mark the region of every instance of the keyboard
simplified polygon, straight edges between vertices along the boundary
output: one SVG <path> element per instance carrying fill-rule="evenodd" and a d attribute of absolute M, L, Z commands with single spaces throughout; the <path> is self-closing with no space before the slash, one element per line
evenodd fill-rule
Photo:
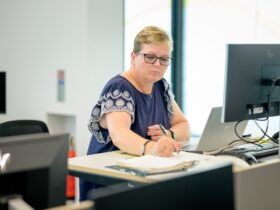
<path fill-rule="evenodd" d="M 264 144 L 260 145 L 262 146 L 252 144 L 248 144 L 242 145 L 236 148 L 229 150 L 221 152 L 220 155 L 231 155 L 236 156 L 245 160 L 248 162 L 250 162 L 246 159 L 250 159 L 250 156 L 252 156 L 258 159 L 269 156 L 276 155 L 277 155 L 279 150 L 279 146 L 277 144 L 271 143 L 268 143 Z"/>
<path fill-rule="evenodd" d="M 265 148 L 263 148 L 252 150 L 247 151 L 246 153 L 248 153 L 252 155 L 256 158 L 260 158 L 269 156 L 278 154 L 279 149 L 278 146 L 277 147 Z"/>

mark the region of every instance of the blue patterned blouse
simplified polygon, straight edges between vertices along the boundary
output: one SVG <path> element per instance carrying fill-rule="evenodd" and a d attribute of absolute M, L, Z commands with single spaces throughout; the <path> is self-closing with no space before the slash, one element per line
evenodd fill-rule
<path fill-rule="evenodd" d="M 94 107 L 91 114 L 90 121 L 88 126 L 93 135 L 92 136 L 88 150 L 88 154 L 93 154 L 117 150 L 118 148 L 114 146 L 108 133 L 108 130 L 99 126 L 100 119 L 107 113 L 117 111 L 123 111 L 129 113 L 131 117 L 131 130 L 145 138 L 150 139 L 147 135 L 147 128 L 152 125 L 157 124 L 162 124 L 165 128 L 169 129 L 171 125 L 170 123 L 173 117 L 172 101 L 174 100 L 174 96 L 167 81 L 163 79 L 155 83 L 151 94 L 149 95 L 140 92 L 125 78 L 120 75 L 117 75 L 110 80 L 105 86 L 97 103 Z"/>

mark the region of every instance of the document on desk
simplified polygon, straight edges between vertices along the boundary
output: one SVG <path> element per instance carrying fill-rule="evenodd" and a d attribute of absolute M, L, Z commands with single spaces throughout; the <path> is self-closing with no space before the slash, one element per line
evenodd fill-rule
<path fill-rule="evenodd" d="M 186 152 L 181 151 L 180 153 L 174 153 L 173 156 L 169 157 L 161 157 L 150 155 L 146 155 L 138 157 L 135 157 L 118 161 L 117 162 L 118 166 L 144 172 L 144 173 L 151 174 L 176 171 L 181 170 L 183 170 L 189 168 L 197 164 L 199 161 L 206 160 L 207 160 L 214 157 L 212 156 L 197 154 Z"/>

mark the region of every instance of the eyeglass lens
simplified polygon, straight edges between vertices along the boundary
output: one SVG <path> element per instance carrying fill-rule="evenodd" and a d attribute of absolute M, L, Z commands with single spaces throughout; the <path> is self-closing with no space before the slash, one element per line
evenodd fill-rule
<path fill-rule="evenodd" d="M 154 55 L 150 54 L 143 54 L 144 56 L 145 63 L 146 62 L 150 64 L 154 64 L 155 63 L 158 58 L 160 63 L 160 64 L 164 66 L 168 66 L 171 62 L 171 58 L 167 57 L 158 57 Z"/>

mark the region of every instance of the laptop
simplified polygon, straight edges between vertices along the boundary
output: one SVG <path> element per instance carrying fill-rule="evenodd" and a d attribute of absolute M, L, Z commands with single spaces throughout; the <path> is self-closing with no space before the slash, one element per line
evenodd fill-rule
<path fill-rule="evenodd" d="M 224 123 L 221 122 L 222 108 L 223 107 L 213 107 L 211 111 L 204 129 L 202 134 L 199 140 L 198 144 L 193 145 L 189 144 L 185 145 L 184 149 L 185 149 L 189 151 L 204 151 L 202 152 L 213 151 L 219 149 L 227 145 L 231 142 L 238 139 L 238 138 L 235 133 L 234 129 L 236 122 Z M 237 130 L 238 134 L 242 136 L 246 128 L 248 121 L 243 121 L 238 125 Z"/>

